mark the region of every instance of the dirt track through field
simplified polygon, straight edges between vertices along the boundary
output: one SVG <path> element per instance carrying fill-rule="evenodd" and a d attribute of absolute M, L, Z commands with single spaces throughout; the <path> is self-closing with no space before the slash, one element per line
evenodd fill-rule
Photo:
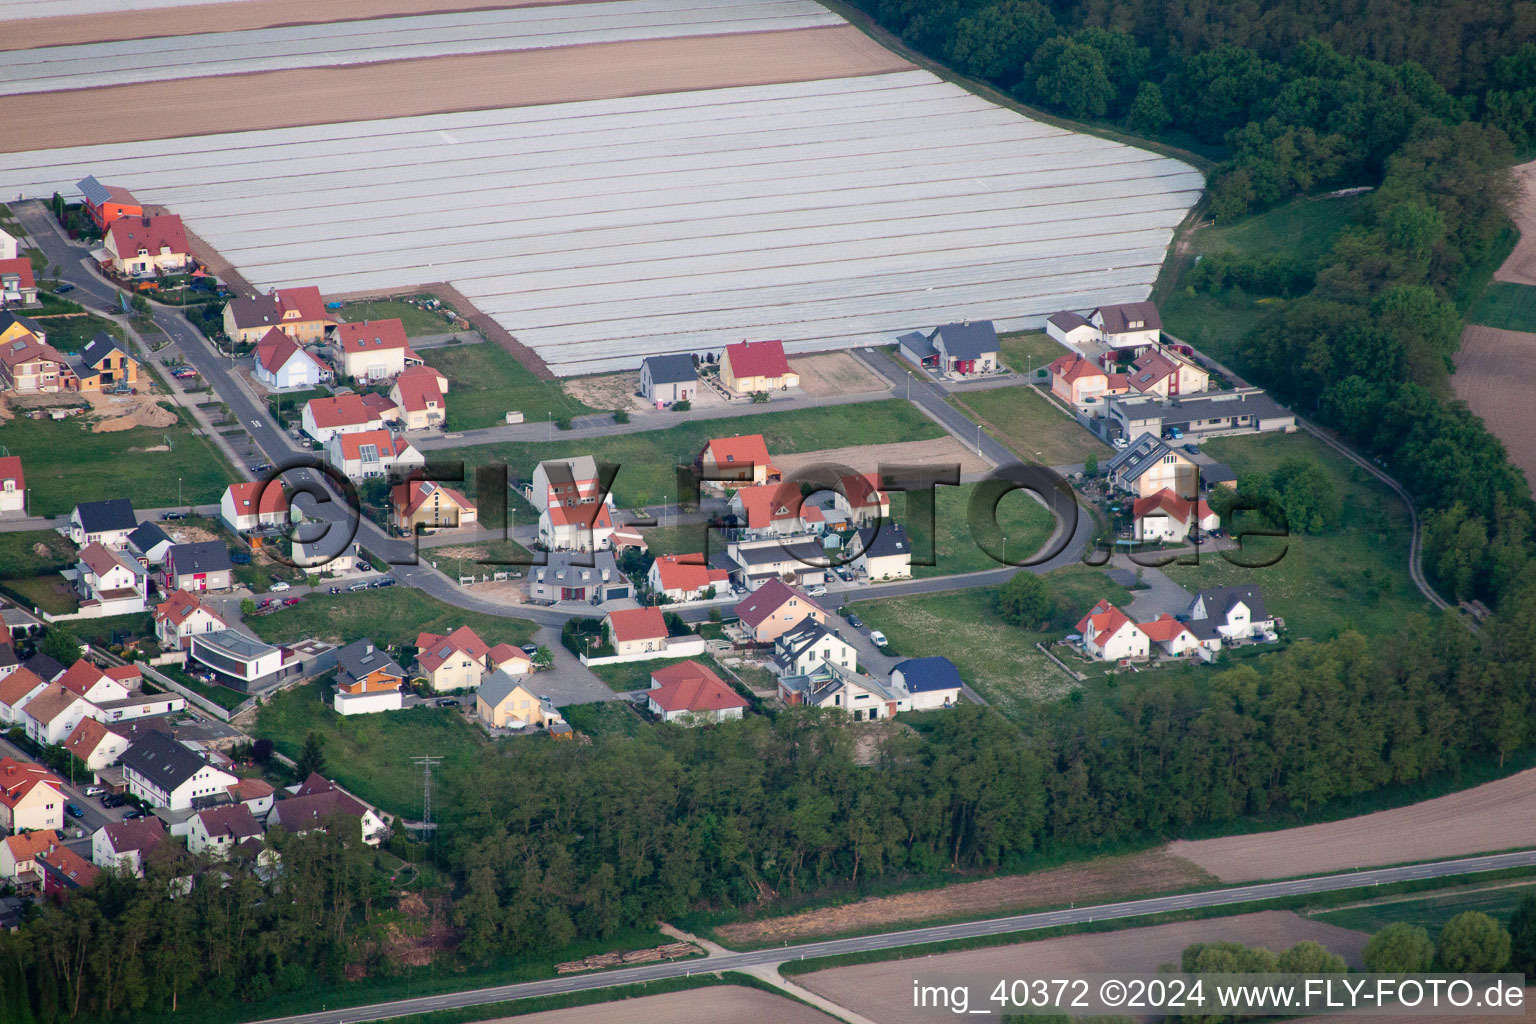
<path fill-rule="evenodd" d="M 1368 935 L 1310 920 L 1286 911 L 1267 912 L 1065 937 L 924 957 L 918 961 L 894 961 L 820 971 L 794 979 L 802 986 L 846 1008 L 884 1024 L 935 1021 L 934 1011 L 912 1011 L 912 981 L 915 975 L 930 979 L 961 974 L 986 974 L 999 979 L 1069 977 L 1086 974 L 1149 975 L 1166 963 L 1177 964 L 1184 948 L 1196 942 L 1235 941 L 1279 951 L 1302 940 L 1318 941 L 1357 967 Z M 974 992 L 971 1009 L 980 1009 Z"/>
<path fill-rule="evenodd" d="M 765 991 L 736 986 L 718 986 L 709 988 L 596 1004 L 590 1006 L 542 1012 L 489 1021 L 484 1024 L 611 1024 L 617 1020 L 627 1024 L 719 1024 L 723 1022 L 753 1021 L 757 1024 L 828 1024 L 829 1018 L 811 1007 Z"/>
<path fill-rule="evenodd" d="M 1460 349 L 1455 358 L 1456 371 L 1451 380 L 1454 391 L 1505 445 L 1511 459 L 1525 474 L 1528 485 L 1536 489 L 1536 423 L 1531 416 L 1530 382 L 1536 378 L 1536 334 L 1469 325 L 1462 332 Z M 1531 223 L 1528 236 L 1536 247 L 1536 223 Z M 1536 273 L 1536 250 L 1532 250 L 1532 271 Z"/>
<path fill-rule="evenodd" d="M 1105 902 L 1208 885 L 1214 879 L 1190 863 L 1159 850 L 1127 856 L 1108 857 L 1084 863 L 1030 873 L 952 884 L 941 889 L 907 892 L 891 896 L 873 897 L 842 905 L 774 918 L 723 925 L 715 931 L 725 945 L 754 946 L 803 941 L 843 933 L 998 911 L 1022 912 L 1076 903 Z"/>
<path fill-rule="evenodd" d="M 1536 160 L 1513 168 L 1519 193 L 1513 211 L 1515 222 L 1521 234 L 1514 250 L 1494 275 L 1495 280 L 1532 285 L 1536 285 Z"/>
<path fill-rule="evenodd" d="M 0 153 L 208 134 L 757 85 L 853 77 L 911 69 L 908 63 L 851 26 L 612 43 L 516 52 L 443 57 L 332 68 L 290 70 L 131 85 L 7 97 L 7 130 L 0 138 Z M 60 118 L 61 103 L 68 105 L 69 117 Z"/>
<path fill-rule="evenodd" d="M 950 435 L 931 440 L 855 446 L 774 456 L 774 463 L 787 474 L 807 466 L 823 463 L 839 464 L 857 472 L 875 472 L 880 465 L 914 465 L 935 466 L 959 463 L 961 475 L 984 473 L 992 468 L 991 464 Z"/>
<path fill-rule="evenodd" d="M 0 51 L 107 41 L 261 29 L 266 28 L 377 18 L 573 3 L 595 2 L 599 0 L 322 0 L 244 0 L 238 3 L 214 3 L 99 14 L 36 18 L 1 22 Z"/>
<path fill-rule="evenodd" d="M 1536 768 L 1471 789 L 1400 808 L 1338 821 L 1279 831 L 1170 844 L 1167 852 L 1187 859 L 1225 882 L 1263 880 L 1461 856 L 1536 846 Z"/>

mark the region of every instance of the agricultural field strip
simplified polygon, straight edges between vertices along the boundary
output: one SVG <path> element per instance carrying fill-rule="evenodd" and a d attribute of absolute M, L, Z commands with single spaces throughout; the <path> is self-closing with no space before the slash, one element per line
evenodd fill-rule
<path fill-rule="evenodd" d="M 619 0 L 611 2 L 476 11 L 37 48 L 12 52 L 0 69 L 0 95 L 98 87 L 150 81 L 478 53 L 524 50 L 632 40 L 812 28 L 846 24 L 843 19 L 811 0 Z"/>
<path fill-rule="evenodd" d="M 329 293 L 398 288 L 447 279 L 564 374 L 630 367 L 645 352 L 704 350 L 747 336 L 778 337 L 797 352 L 865 344 L 914 327 L 985 314 L 1005 329 L 1036 327 L 1050 311 L 1145 298 L 1173 228 L 1198 196 L 1200 175 L 1177 161 L 1021 118 L 920 71 L 864 77 L 206 137 L 14 154 L 16 166 L 0 175 L 0 191 L 65 194 L 88 171 L 128 185 L 145 200 L 178 209 L 205 239 L 260 286 L 314 283 Z M 378 158 L 358 171 L 336 171 L 369 133 Z M 914 160 L 913 137 L 923 137 L 926 151 Z"/>
<path fill-rule="evenodd" d="M 0 0 L 0 22 L 32 18 L 112 13 L 173 7 L 191 6 L 209 3 L 231 3 L 239 0 Z"/>

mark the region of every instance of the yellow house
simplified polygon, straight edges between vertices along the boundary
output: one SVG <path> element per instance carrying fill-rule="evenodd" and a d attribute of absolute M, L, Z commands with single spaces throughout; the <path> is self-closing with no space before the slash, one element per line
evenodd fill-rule
<path fill-rule="evenodd" d="M 504 672 L 497 672 L 490 675 L 480 687 L 476 696 L 476 712 L 481 719 L 496 728 L 521 728 L 531 726 L 546 728 L 551 725 L 562 724 L 565 720 L 549 701 L 540 698 L 514 677 Z"/>
<path fill-rule="evenodd" d="M 411 533 L 418 525 L 428 528 L 453 528 L 477 522 L 477 507 L 462 494 L 437 482 L 412 480 L 394 487 L 391 492 L 392 505 L 396 527 Z"/>
<path fill-rule="evenodd" d="M 0 311 L 0 345 L 29 336 L 41 343 L 46 343 L 46 332 L 36 321 L 5 311 Z"/>
<path fill-rule="evenodd" d="M 124 385 L 135 390 L 139 380 L 139 363 L 113 338 L 104 332 L 98 332 L 76 356 L 72 357 L 77 389 L 82 392 L 96 392 Z"/>
<path fill-rule="evenodd" d="M 491 648 L 466 624 L 446 636 L 425 632 L 419 633 L 416 644 L 418 668 L 434 690 L 440 692 L 478 687 L 487 673 L 486 659 Z"/>
<path fill-rule="evenodd" d="M 800 386 L 799 375 L 790 368 L 781 341 L 744 342 L 726 347 L 721 363 L 720 383 L 735 395 L 746 395 L 758 392 L 772 392 Z"/>

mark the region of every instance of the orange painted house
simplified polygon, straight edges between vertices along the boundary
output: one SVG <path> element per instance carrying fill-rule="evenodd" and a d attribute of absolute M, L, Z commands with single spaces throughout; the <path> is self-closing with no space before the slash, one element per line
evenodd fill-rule
<path fill-rule="evenodd" d="M 92 176 L 88 176 L 76 184 L 84 198 L 87 213 L 98 227 L 104 230 L 114 221 L 122 217 L 142 217 L 144 213 L 142 205 L 125 188 L 104 185 Z"/>

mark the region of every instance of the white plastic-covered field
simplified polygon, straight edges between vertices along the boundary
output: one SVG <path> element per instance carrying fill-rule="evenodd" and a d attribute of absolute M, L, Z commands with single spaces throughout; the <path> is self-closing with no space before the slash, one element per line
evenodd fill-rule
<path fill-rule="evenodd" d="M 793 352 L 888 342 L 898 332 L 966 318 L 995 320 L 1001 329 L 1037 328 L 1052 311 L 1146 298 L 1174 228 L 1198 197 L 1203 178 L 1190 166 L 1153 153 L 1032 121 L 918 70 L 884 75 L 13 154 L 0 167 L 0 195 L 72 193 L 87 172 L 179 213 L 257 287 L 315 284 L 328 294 L 404 288 L 448 280 L 563 375 L 633 367 L 648 353 L 710 351 L 743 339 L 782 339 Z"/>
<path fill-rule="evenodd" d="M 55 17 L 126 12 L 162 8 L 199 5 L 210 3 L 230 3 L 238 0 L 0 0 L 0 21 L 47 17 Z"/>
<path fill-rule="evenodd" d="M 505 51 L 515 51 L 599 43 L 824 27 L 846 23 L 814 0 L 617 0 L 606 2 L 471 11 L 47 47 L 10 52 L 0 64 L 0 95 L 108 86 L 149 81 Z"/>

